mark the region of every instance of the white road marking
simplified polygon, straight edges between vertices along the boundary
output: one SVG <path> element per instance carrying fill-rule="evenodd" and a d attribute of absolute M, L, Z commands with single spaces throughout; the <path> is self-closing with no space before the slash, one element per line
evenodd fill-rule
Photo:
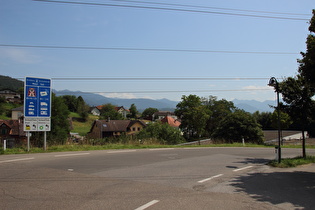
<path fill-rule="evenodd" d="M 69 154 L 55 155 L 55 157 L 62 157 L 75 156 L 85 155 L 89 155 L 91 153 L 75 153 L 73 154 Z"/>
<path fill-rule="evenodd" d="M 223 176 L 223 174 L 219 174 L 214 176 L 213 176 L 206 179 L 205 179 L 198 181 L 198 183 L 202 183 L 213 179 L 218 177 Z"/>
<path fill-rule="evenodd" d="M 246 167 L 245 167 L 233 170 L 235 172 L 247 169 L 252 167 L 254 166 L 248 166 Z"/>
<path fill-rule="evenodd" d="M 155 204 L 159 202 L 159 200 L 153 200 L 149 202 L 148 203 L 137 208 L 134 210 L 142 210 L 146 209 Z"/>
<path fill-rule="evenodd" d="M 174 148 L 156 148 L 154 149 L 148 149 L 151 151 L 157 151 L 170 150 L 174 150 Z"/>
<path fill-rule="evenodd" d="M 121 153 L 134 152 L 138 150 L 120 150 L 118 151 L 109 151 L 106 153 Z"/>
<path fill-rule="evenodd" d="M 15 159 L 9 160 L 0 161 L 0 163 L 6 163 L 11 162 L 22 161 L 36 159 L 33 157 L 31 158 Z"/>

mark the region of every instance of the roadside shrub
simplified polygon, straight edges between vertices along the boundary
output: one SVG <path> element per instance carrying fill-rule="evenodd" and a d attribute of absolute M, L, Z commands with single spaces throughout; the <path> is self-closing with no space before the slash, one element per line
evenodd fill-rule
<path fill-rule="evenodd" d="M 152 123 L 150 124 L 144 129 L 137 134 L 137 138 L 141 141 L 144 142 L 148 141 L 152 141 L 152 139 L 156 139 L 158 140 L 160 144 L 171 144 L 169 145 L 177 144 L 183 142 L 184 142 L 184 138 L 183 138 L 179 129 L 169 126 L 171 125 L 160 123 L 162 122 L 155 122 L 157 123 Z"/>

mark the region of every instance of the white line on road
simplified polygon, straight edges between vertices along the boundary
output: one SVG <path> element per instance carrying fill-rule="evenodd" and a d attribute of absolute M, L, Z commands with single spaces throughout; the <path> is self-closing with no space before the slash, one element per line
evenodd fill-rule
<path fill-rule="evenodd" d="M 213 176 L 206 179 L 205 179 L 198 181 L 198 183 L 202 183 L 213 179 L 218 177 L 223 176 L 223 174 L 219 174 L 214 176 Z"/>
<path fill-rule="evenodd" d="M 151 151 L 157 151 L 170 150 L 174 150 L 174 148 L 156 148 L 154 149 L 148 149 Z"/>
<path fill-rule="evenodd" d="M 159 202 L 159 200 L 153 200 L 148 203 L 139 207 L 136 209 L 134 210 L 142 210 L 146 209 L 155 204 Z"/>
<path fill-rule="evenodd" d="M 31 158 L 15 159 L 9 160 L 0 161 L 0 163 L 14 162 L 18 161 L 22 161 L 36 159 L 33 157 Z"/>
<path fill-rule="evenodd" d="M 55 155 L 55 157 L 61 157 L 74 156 L 87 155 L 91 154 L 89 153 L 77 153 L 73 154 L 67 154 L 59 155 Z"/>
<path fill-rule="evenodd" d="M 246 167 L 245 167 L 233 170 L 235 172 L 247 169 L 252 167 L 254 166 L 248 166 Z"/>
<path fill-rule="evenodd" d="M 134 152 L 138 150 L 120 150 L 118 151 L 110 151 L 106 153 L 121 153 Z"/>

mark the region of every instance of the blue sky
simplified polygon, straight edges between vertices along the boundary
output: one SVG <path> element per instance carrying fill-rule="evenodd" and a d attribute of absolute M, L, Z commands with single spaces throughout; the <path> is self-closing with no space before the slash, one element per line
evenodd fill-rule
<path fill-rule="evenodd" d="M 102 0 L 70 0 L 66 2 L 83 2 L 92 4 L 57 3 L 26 0 L 0 0 L 0 74 L 16 78 L 23 78 L 27 76 L 49 78 L 53 78 L 52 87 L 57 90 L 67 89 L 73 91 L 97 92 L 109 97 L 167 99 L 180 101 L 182 95 L 195 94 L 204 97 L 212 95 L 229 100 L 237 99 L 258 100 L 274 100 L 276 94 L 266 85 L 270 77 L 282 78 L 295 75 L 298 68 L 296 60 L 300 57 L 299 52 L 306 50 L 306 38 L 308 34 L 308 21 L 315 6 L 313 0 L 267 0 L 263 1 L 253 0 L 200 1 L 202 0 L 143 1 L 136 3 L 132 1 Z M 147 7 L 180 9 L 172 10 L 108 6 L 108 4 Z M 103 80 L 60 80 L 60 78 L 108 78 Z M 175 4 L 201 6 L 197 7 L 166 5 L 170 3 Z M 71 48 L 47 48 L 43 46 L 70 47 Z M 134 78 L 151 78 L 151 80 L 138 80 Z M 111 78 L 128 78 L 128 80 L 119 80 Z M 88 49 L 76 49 L 72 47 L 85 47 Z M 231 14 L 253 15 L 253 17 Z M 121 50 L 126 48 L 134 50 Z"/>

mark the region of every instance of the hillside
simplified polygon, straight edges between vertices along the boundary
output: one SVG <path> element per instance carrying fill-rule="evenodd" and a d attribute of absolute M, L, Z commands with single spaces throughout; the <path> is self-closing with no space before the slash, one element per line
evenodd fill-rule
<path fill-rule="evenodd" d="M 8 89 L 11 90 L 16 91 L 21 88 L 24 87 L 24 82 L 7 76 L 0 75 L 0 90 Z"/>

